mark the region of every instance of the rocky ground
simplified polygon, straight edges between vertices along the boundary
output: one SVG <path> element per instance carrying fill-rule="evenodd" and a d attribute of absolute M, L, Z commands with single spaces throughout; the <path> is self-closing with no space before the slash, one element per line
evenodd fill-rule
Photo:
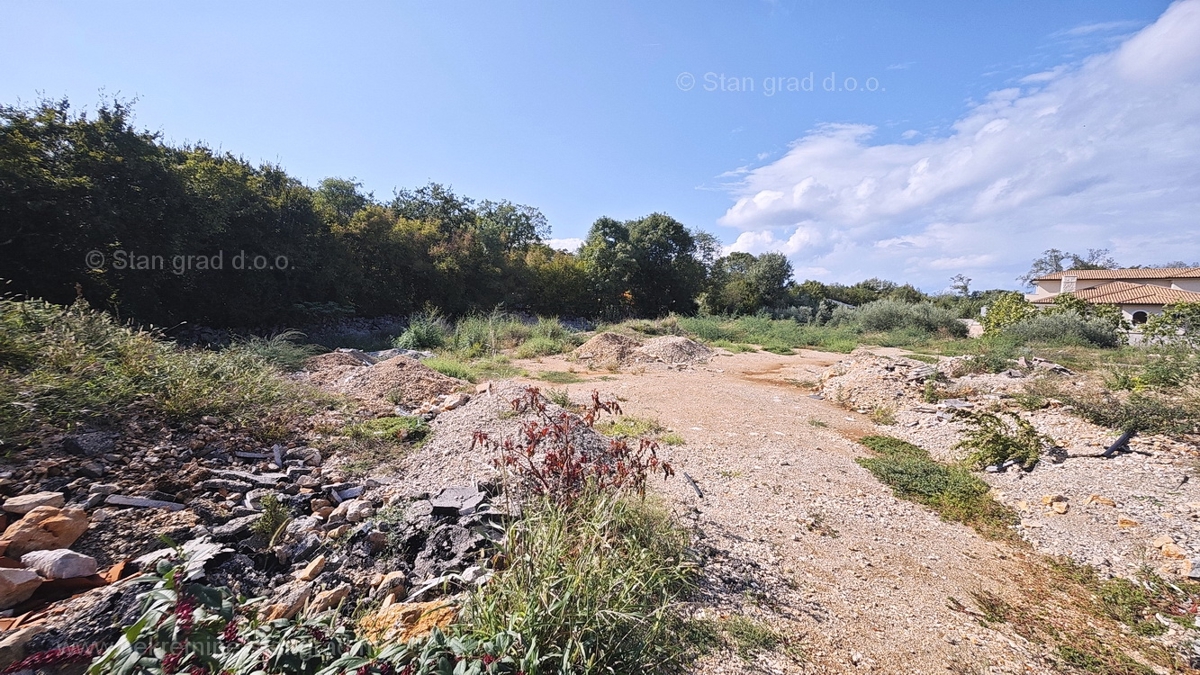
<path fill-rule="evenodd" d="M 109 641 L 117 625 L 136 617 L 135 588 L 128 580 L 162 553 L 164 537 L 204 554 L 209 578 L 248 595 L 266 596 L 271 616 L 291 616 L 341 604 L 349 612 L 365 600 L 372 607 L 363 624 L 383 639 L 404 639 L 412 606 L 487 580 L 481 563 L 511 512 L 492 450 L 472 443 L 477 430 L 497 439 L 516 433 L 522 421 L 510 404 L 528 386 L 552 387 L 533 378 L 543 371 L 575 371 L 584 381 L 562 387 L 575 403 L 589 399 L 593 390 L 618 399 L 628 415 L 652 418 L 682 437 L 684 444 L 659 449 L 678 475 L 653 487 L 691 529 L 704 565 L 704 586 L 687 611 L 700 618 L 754 617 L 786 637 L 784 645 L 740 657 L 721 651 L 696 664 L 697 673 L 1056 673 L 1053 645 L 1024 638 L 1011 624 L 983 621 L 972 597 L 998 597 L 1018 608 L 1047 593 L 1040 554 L 1066 554 L 1111 574 L 1126 574 L 1146 563 L 1168 575 L 1188 576 L 1200 551 L 1200 496 L 1189 476 L 1197 449 L 1166 438 L 1137 438 L 1131 447 L 1150 454 L 1043 461 L 1031 472 L 1004 470 L 984 474 L 999 499 L 1022 512 L 1019 533 L 1033 548 L 990 540 L 899 498 L 853 460 L 868 453 L 855 439 L 880 432 L 905 438 L 950 461 L 963 427 L 953 409 L 992 406 L 1010 409 L 1025 382 L 1042 374 L 1071 378 L 1051 364 L 1033 364 L 999 376 L 957 376 L 953 359 L 930 365 L 888 350 L 841 355 L 805 351 L 793 356 L 713 351 L 672 336 L 640 344 L 604 337 L 570 355 L 522 362 L 532 379 L 471 386 L 431 373 L 407 355 L 348 352 L 319 358 L 298 378 L 350 396 L 364 412 L 331 409 L 311 418 L 292 442 L 267 443 L 215 418 L 176 428 L 132 415 L 110 430 L 57 435 L 10 458 L 0 474 L 6 555 L 0 562 L 0 604 L 10 618 L 0 628 L 0 664 L 48 647 Z M 429 419 L 430 439 L 401 453 L 374 457 L 366 471 L 355 471 L 336 431 L 369 415 L 414 411 Z M 1052 406 L 1022 414 L 1074 455 L 1096 454 L 1115 436 Z M 291 518 L 272 536 L 261 528 L 275 493 Z M 941 371 L 947 401 L 924 403 L 924 381 Z M 1158 641 L 1170 647 L 1197 636 L 1177 624 Z M 1064 626 L 1092 620 L 1066 604 L 1055 615 Z M 583 443 L 605 442 L 589 429 Z"/>

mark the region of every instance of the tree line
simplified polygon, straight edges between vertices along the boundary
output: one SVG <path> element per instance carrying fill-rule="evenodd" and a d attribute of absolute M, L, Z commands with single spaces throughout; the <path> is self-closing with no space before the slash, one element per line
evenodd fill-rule
<path fill-rule="evenodd" d="M 721 255 L 719 241 L 660 212 L 625 222 L 606 217 L 596 220 L 578 253 L 556 250 L 545 244 L 551 227 L 539 209 L 506 201 L 474 200 L 435 182 L 379 200 L 353 179 L 327 178 L 312 188 L 272 163 L 258 165 L 201 144 L 179 147 L 164 143 L 159 134 L 135 128 L 130 105 L 117 101 L 103 103 L 91 114 L 75 113 L 65 99 L 24 106 L 0 106 L 0 277 L 8 282 L 4 291 L 67 304 L 78 296 L 125 319 L 167 327 L 184 322 L 213 326 L 250 327 L 309 324 L 341 316 L 404 315 L 432 307 L 454 316 L 499 306 L 538 314 L 610 319 L 696 313 L 744 314 L 765 311 L 797 318 L 828 312 L 835 302 L 857 305 L 883 298 L 917 301 L 929 298 L 913 287 L 877 279 L 846 285 L 792 281 L 792 266 L 781 253 Z M 960 305 L 971 293 L 943 299 Z"/>

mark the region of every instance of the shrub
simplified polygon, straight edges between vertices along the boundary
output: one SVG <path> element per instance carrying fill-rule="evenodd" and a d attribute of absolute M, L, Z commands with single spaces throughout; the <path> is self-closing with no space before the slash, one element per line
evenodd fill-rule
<path fill-rule="evenodd" d="M 599 449 L 580 448 L 577 428 L 594 426 L 601 413 L 621 414 L 617 401 L 602 401 L 594 390 L 590 404 L 583 407 L 583 414 L 579 416 L 565 411 L 551 412 L 537 387 L 527 387 L 523 394 L 510 403 L 517 414 L 533 413 L 535 419 L 524 422 L 519 437 L 496 441 L 480 430 L 474 433 L 471 448 L 480 445 L 498 452 L 497 467 L 512 471 L 522 487 L 533 494 L 547 497 L 567 506 L 579 498 L 585 488 L 614 493 L 629 489 L 643 496 L 650 473 L 660 472 L 666 477 L 673 475 L 673 467 L 657 457 L 657 444 L 642 438 L 635 448 L 623 440 L 613 439 Z"/>
<path fill-rule="evenodd" d="M 935 306 L 929 302 L 909 303 L 885 299 L 865 304 L 857 309 L 846 320 L 854 322 L 863 332 L 882 332 L 917 329 L 929 334 L 943 332 L 955 337 L 965 338 L 969 330 L 953 311 Z M 835 310 L 835 318 L 841 319 Z"/>
<path fill-rule="evenodd" d="M 447 337 L 447 329 L 443 320 L 436 311 L 429 311 L 413 315 L 410 319 L 408 326 L 405 330 L 394 342 L 394 346 L 401 349 L 420 350 L 430 350 L 440 348 L 445 344 Z"/>
<path fill-rule="evenodd" d="M 1006 327 L 1020 322 L 1032 317 L 1037 311 L 1034 305 L 1025 300 L 1024 295 L 1018 292 L 1012 292 L 999 295 L 988 307 L 987 312 L 981 319 L 985 334 L 997 332 Z"/>
<path fill-rule="evenodd" d="M 495 354 L 504 349 L 515 347 L 533 335 L 533 329 L 520 319 L 496 310 L 488 314 L 473 314 L 463 318 L 456 324 L 449 345 L 457 352 L 466 357 L 475 357 Z"/>
<path fill-rule="evenodd" d="M 1200 427 L 1200 405 L 1195 401 L 1187 402 L 1177 401 L 1152 392 L 1133 392 L 1124 398 L 1105 392 L 1098 394 L 1062 394 L 1062 399 L 1074 406 L 1079 415 L 1095 424 L 1121 431 L 1135 430 L 1148 433 L 1181 434 L 1195 433 Z"/>
<path fill-rule="evenodd" d="M 571 347 L 570 343 L 543 336 L 534 336 L 522 343 L 516 350 L 516 356 L 519 358 L 533 358 L 543 356 L 548 356 L 562 353 L 569 350 Z"/>
<path fill-rule="evenodd" d="M 1114 348 L 1121 345 L 1121 334 L 1109 321 L 1099 318 L 1087 318 L 1073 311 L 1064 311 L 1054 313 L 1044 312 L 1005 326 L 1001 330 L 1003 334 L 1023 343 L 1038 342 L 1059 345 L 1075 345 Z"/>
<path fill-rule="evenodd" d="M 1031 423 L 1014 413 L 1003 413 L 1004 417 L 989 412 L 977 412 L 969 415 L 966 421 L 968 428 L 962 440 L 954 446 L 956 450 L 970 450 L 964 463 L 975 468 L 981 468 L 994 465 L 999 466 L 1010 460 L 1017 462 L 1024 470 L 1031 470 L 1037 462 L 1044 447 L 1056 445 L 1054 440 L 1046 435 L 1039 433 Z"/>
<path fill-rule="evenodd" d="M 1150 316 L 1143 328 L 1143 334 L 1149 342 L 1167 345 L 1176 345 L 1194 348 L 1200 347 L 1200 303 L 1178 303 L 1165 306 L 1161 315 Z"/>

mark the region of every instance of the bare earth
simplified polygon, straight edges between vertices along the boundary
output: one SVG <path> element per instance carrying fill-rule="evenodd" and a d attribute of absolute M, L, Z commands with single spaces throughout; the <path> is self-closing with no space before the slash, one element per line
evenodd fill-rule
<path fill-rule="evenodd" d="M 620 399 L 626 415 L 652 417 L 683 436 L 687 444 L 662 449 L 679 474 L 660 486 L 673 509 L 694 524 L 702 547 L 709 549 L 707 598 L 697 604 L 697 613 L 719 616 L 740 613 L 764 619 L 788 637 L 790 648 L 759 656 L 753 663 L 727 657 L 711 658 L 698 665 L 696 673 L 849 673 L 1050 673 L 1040 645 L 1031 644 L 1002 625 L 989 629 L 970 614 L 949 609 L 950 597 L 970 606 L 971 591 L 987 590 L 1019 606 L 1032 574 L 1029 550 L 985 540 L 968 527 L 944 522 L 925 508 L 899 499 L 852 460 L 867 451 L 852 440 L 878 431 L 866 417 L 813 398 L 798 383 L 812 382 L 842 355 L 806 351 L 794 356 L 754 353 L 718 356 L 711 363 L 677 370 L 656 366 L 629 373 L 590 371 L 561 357 L 518 363 L 531 372 L 576 370 L 588 380 L 567 387 L 573 399 L 583 401 L 593 389 Z M 682 476 L 691 475 L 705 495 L 700 499 Z"/>

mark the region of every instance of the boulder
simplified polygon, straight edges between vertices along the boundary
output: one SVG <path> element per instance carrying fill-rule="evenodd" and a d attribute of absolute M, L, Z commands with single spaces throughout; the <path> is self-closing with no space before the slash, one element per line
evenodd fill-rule
<path fill-rule="evenodd" d="M 115 449 L 118 435 L 104 432 L 91 432 L 69 436 L 63 439 L 62 446 L 65 451 L 71 454 L 82 456 L 91 457 L 112 453 Z"/>
<path fill-rule="evenodd" d="M 322 572 L 326 564 L 326 559 L 324 555 L 320 555 L 312 560 L 307 566 L 294 574 L 295 579 L 302 581 L 312 581 Z"/>
<path fill-rule="evenodd" d="M 43 491 L 35 493 L 15 496 L 6 500 L 3 505 L 3 510 L 8 513 L 24 515 L 38 506 L 48 506 L 61 508 L 65 503 L 64 493 Z"/>
<path fill-rule="evenodd" d="M 331 514 L 329 519 L 332 523 L 344 520 L 354 523 L 360 522 L 374 515 L 374 509 L 372 503 L 366 500 L 358 499 L 350 499 L 341 503 Z"/>
<path fill-rule="evenodd" d="M 0 609 L 8 609 L 28 599 L 42 583 L 41 577 L 33 570 L 14 568 L 0 568 Z"/>
<path fill-rule="evenodd" d="M 22 518 L 8 526 L 0 540 L 0 550 L 13 557 L 21 556 L 31 551 L 69 548 L 88 528 L 88 516 L 84 510 L 76 508 L 67 508 L 61 509 L 51 506 L 40 506 L 33 509 Z"/>
<path fill-rule="evenodd" d="M 35 551 L 24 554 L 21 558 L 21 562 L 27 567 L 34 570 L 44 578 L 49 579 L 67 579 L 91 576 L 97 573 L 98 567 L 97 561 L 92 557 L 65 549 Z"/>

